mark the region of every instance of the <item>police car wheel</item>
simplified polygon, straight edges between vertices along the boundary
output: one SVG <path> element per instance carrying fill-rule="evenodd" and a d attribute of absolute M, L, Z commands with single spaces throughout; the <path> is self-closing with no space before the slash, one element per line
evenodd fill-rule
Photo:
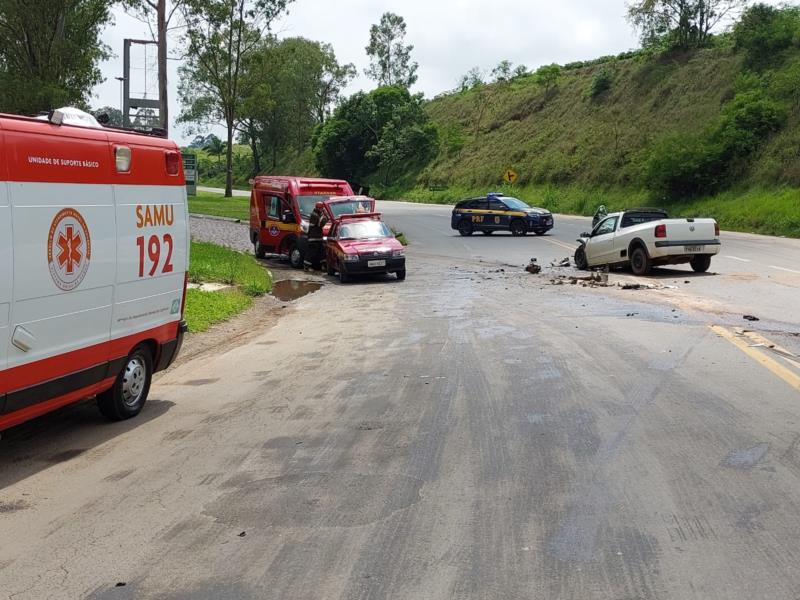
<path fill-rule="evenodd" d="M 150 349 L 145 344 L 136 347 L 126 359 L 122 370 L 119 374 L 112 388 L 102 393 L 97 395 L 98 408 L 103 415 L 110 420 L 117 421 L 128 419 L 138 415 L 141 411 L 147 398 L 151 383 L 153 371 L 153 361 Z"/>
<path fill-rule="evenodd" d="M 458 230 L 461 236 L 468 236 L 472 235 L 473 231 L 473 227 L 471 222 L 467 220 L 463 220 L 459 223 Z"/>
<path fill-rule="evenodd" d="M 536 230 L 533 232 L 537 235 L 541 236 L 545 234 L 547 232 L 544 230 Z"/>
<path fill-rule="evenodd" d="M 516 220 L 511 223 L 510 229 L 513 236 L 524 236 L 527 232 L 527 230 L 524 222 L 520 220 Z"/>
<path fill-rule="evenodd" d="M 485 235 L 490 235 L 494 232 L 490 230 L 484 230 L 481 232 Z"/>

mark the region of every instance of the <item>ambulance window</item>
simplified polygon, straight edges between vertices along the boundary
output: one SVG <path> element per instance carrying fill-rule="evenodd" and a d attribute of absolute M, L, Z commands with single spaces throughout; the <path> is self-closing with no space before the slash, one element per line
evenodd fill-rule
<path fill-rule="evenodd" d="M 280 217 L 280 198 L 273 196 L 268 197 L 268 216 L 276 219 Z"/>

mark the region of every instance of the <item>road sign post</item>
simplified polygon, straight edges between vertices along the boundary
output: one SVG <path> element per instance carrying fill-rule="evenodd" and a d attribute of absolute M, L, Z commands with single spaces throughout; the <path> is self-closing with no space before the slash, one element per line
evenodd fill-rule
<path fill-rule="evenodd" d="M 187 196 L 196 196 L 197 192 L 197 181 L 198 177 L 197 166 L 197 156 L 194 154 L 186 153 L 182 153 L 184 172 L 186 183 Z"/>

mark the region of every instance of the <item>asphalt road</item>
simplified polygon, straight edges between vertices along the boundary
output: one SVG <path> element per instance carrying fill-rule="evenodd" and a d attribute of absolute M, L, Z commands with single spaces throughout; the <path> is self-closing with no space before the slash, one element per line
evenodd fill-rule
<path fill-rule="evenodd" d="M 727 258 L 715 260 L 716 276 L 698 277 L 677 270 L 657 281 L 681 281 L 679 288 L 633 291 L 550 284 L 563 269 L 530 276 L 519 267 L 533 255 L 543 264 L 566 255 L 584 221 L 559 218 L 555 233 L 544 238 L 457 237 L 447 227 L 447 209 L 383 203 L 381 210 L 410 237 L 408 280 L 376 279 L 343 286 L 328 278 L 320 291 L 295 301 L 261 328 L 168 372 L 156 382 L 141 417 L 123 424 L 104 424 L 88 402 L 4 433 L 0 451 L 0 595 L 10 598 L 279 599 L 713 599 L 797 599 L 800 578 L 800 365 L 785 354 L 796 353 L 798 276 L 767 268 L 798 265 L 796 242 L 725 235 Z M 756 333 L 737 335 L 739 305 L 772 318 L 749 325 Z M 779 306 L 783 287 L 794 291 L 794 301 Z M 713 291 L 716 284 L 731 290 L 729 299 Z M 753 288 L 771 301 L 760 305 Z M 732 278 L 752 271 L 754 280 Z M 787 347 L 784 356 L 768 342 Z"/>

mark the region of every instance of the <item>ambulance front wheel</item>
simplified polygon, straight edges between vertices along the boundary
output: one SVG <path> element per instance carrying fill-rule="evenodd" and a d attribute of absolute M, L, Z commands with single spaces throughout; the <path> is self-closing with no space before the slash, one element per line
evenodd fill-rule
<path fill-rule="evenodd" d="M 97 395 L 98 406 L 101 413 L 107 418 L 114 421 L 118 421 L 132 418 L 140 413 L 148 396 L 153 372 L 153 361 L 150 349 L 145 344 L 136 347 L 126 359 L 123 369 L 119 374 L 112 388 L 102 393 Z"/>

